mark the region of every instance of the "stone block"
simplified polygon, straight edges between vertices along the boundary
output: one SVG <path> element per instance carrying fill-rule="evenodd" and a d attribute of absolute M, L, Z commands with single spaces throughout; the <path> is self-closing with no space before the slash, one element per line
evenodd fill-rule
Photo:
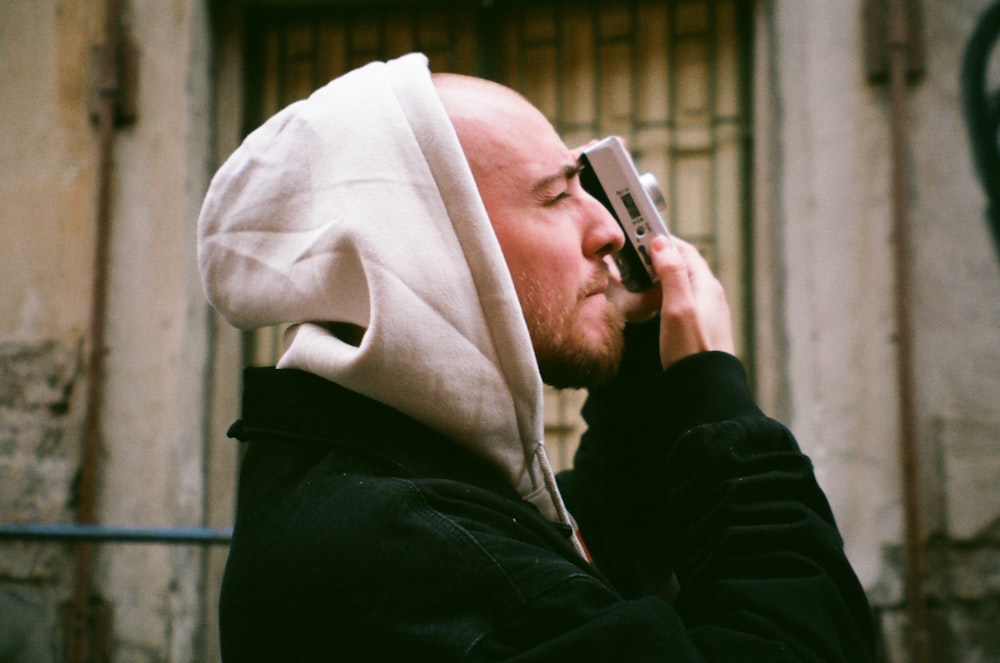
<path fill-rule="evenodd" d="M 77 355 L 54 341 L 0 343 L 0 522 L 26 523 L 49 522 L 65 522 L 72 519 L 72 487 L 78 464 L 78 452 L 73 435 L 68 435 L 70 399 L 77 382 L 79 367 Z M 57 545 L 25 542 L 5 542 L 0 560 L 0 578 L 19 580 L 49 580 L 59 575 L 64 558 L 63 548 Z"/>

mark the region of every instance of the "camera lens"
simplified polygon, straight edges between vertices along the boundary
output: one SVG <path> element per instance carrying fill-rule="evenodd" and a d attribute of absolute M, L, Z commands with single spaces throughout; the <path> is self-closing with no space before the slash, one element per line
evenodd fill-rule
<path fill-rule="evenodd" d="M 665 199 L 654 174 L 648 172 L 640 175 L 639 179 L 643 187 L 650 197 L 655 207 L 661 212 L 666 210 L 666 204 Z"/>

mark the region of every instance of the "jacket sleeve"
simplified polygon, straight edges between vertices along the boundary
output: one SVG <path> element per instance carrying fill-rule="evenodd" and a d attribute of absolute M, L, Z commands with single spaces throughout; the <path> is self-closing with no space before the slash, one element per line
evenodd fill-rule
<path fill-rule="evenodd" d="M 811 464 L 785 427 L 762 414 L 751 396 L 741 363 L 729 354 L 711 352 L 688 357 L 662 372 L 658 365 L 656 324 L 630 328 L 621 375 L 590 395 L 583 412 L 588 425 L 572 471 L 560 474 L 560 486 L 597 566 L 626 598 L 672 593 L 672 605 L 692 641 L 708 660 L 725 660 L 748 639 L 778 643 L 798 660 L 873 660 L 874 636 L 869 606 L 847 558 L 830 507 L 814 476 Z"/>

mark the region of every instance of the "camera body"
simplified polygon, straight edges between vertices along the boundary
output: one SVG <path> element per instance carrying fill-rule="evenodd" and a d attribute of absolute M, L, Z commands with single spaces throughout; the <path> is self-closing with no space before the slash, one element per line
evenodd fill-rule
<path fill-rule="evenodd" d="M 639 174 L 623 144 L 617 137 L 608 137 L 583 150 L 579 160 L 581 186 L 605 206 L 621 227 L 626 239 L 623 249 L 613 256 L 620 272 L 623 285 L 631 292 L 640 292 L 652 286 L 657 277 L 652 265 L 650 244 L 657 235 L 671 236 L 659 212 L 666 207 L 655 178 L 651 173 Z"/>

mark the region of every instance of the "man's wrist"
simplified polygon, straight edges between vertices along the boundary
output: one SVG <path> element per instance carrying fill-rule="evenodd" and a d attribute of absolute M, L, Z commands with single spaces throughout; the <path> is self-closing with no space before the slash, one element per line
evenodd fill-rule
<path fill-rule="evenodd" d="M 717 351 L 709 351 L 688 356 L 678 361 L 663 371 L 660 380 L 662 404 L 667 414 L 666 426 L 672 440 L 696 426 L 747 416 L 763 416 L 751 393 L 745 369 L 739 359 L 728 353 Z"/>

